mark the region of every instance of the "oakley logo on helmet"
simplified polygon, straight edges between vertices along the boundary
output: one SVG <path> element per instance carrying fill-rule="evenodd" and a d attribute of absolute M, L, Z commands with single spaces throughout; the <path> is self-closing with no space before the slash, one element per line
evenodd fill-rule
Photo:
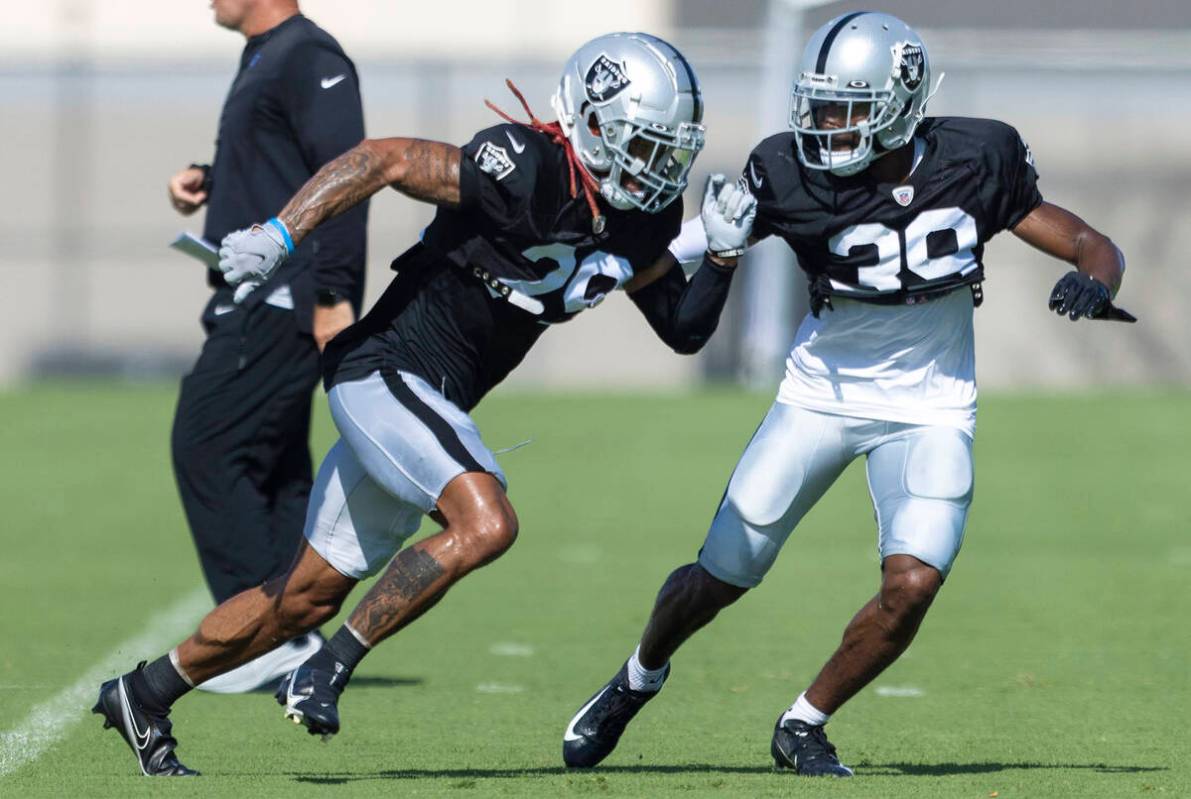
<path fill-rule="evenodd" d="M 922 82 L 923 74 L 924 58 L 922 46 L 907 44 L 902 46 L 901 55 L 900 75 L 903 84 L 908 91 L 915 91 Z"/>
<path fill-rule="evenodd" d="M 585 80 L 586 93 L 590 101 L 597 103 L 603 103 L 613 98 L 626 88 L 630 82 L 622 66 L 613 61 L 606 54 L 601 54 L 592 64 L 586 73 Z"/>

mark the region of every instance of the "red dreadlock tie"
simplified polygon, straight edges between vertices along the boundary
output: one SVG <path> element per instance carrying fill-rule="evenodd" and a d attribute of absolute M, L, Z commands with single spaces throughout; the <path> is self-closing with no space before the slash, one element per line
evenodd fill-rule
<path fill-rule="evenodd" d="M 528 127 L 549 136 L 554 143 L 563 147 L 569 167 L 570 193 L 572 198 L 577 197 L 580 185 L 593 218 L 593 232 L 598 235 L 603 232 L 606 222 L 595 199 L 599 189 L 599 183 L 581 164 L 572 144 L 558 122 L 545 123 L 533 113 L 523 95 L 510 79 L 506 79 L 506 85 L 521 104 L 531 121 L 525 122 L 515 119 L 487 99 L 484 104 L 508 122 Z M 575 180 L 578 173 L 579 181 Z"/>

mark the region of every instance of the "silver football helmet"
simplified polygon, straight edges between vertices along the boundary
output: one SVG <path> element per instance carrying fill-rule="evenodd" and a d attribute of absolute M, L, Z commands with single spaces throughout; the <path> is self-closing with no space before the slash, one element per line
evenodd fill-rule
<path fill-rule="evenodd" d="M 698 79 L 686 59 L 669 43 L 645 33 L 615 33 L 601 36 L 583 45 L 568 61 L 552 102 L 559 123 L 584 168 L 599 182 L 601 196 L 612 206 L 622 210 L 637 209 L 651 213 L 660 212 L 684 191 L 693 161 L 704 145 L 703 104 Z"/>
<path fill-rule="evenodd" d="M 812 35 L 803 54 L 798 77 L 793 87 L 790 125 L 795 134 L 799 159 L 807 168 L 827 170 L 840 175 L 853 175 L 863 170 L 877 158 L 911 141 L 914 131 L 925 116 L 927 102 L 932 96 L 930 63 L 925 46 L 915 31 L 897 17 L 877 12 L 860 12 L 843 15 L 823 25 Z"/>

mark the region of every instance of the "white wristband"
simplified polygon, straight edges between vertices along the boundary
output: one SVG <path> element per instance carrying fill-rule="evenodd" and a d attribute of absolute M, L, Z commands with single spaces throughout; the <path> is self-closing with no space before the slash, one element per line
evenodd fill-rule
<path fill-rule="evenodd" d="M 679 263 L 687 263 L 701 261 L 708 248 L 708 240 L 700 215 L 687 220 L 682 226 L 680 233 L 669 245 L 669 251 Z"/>

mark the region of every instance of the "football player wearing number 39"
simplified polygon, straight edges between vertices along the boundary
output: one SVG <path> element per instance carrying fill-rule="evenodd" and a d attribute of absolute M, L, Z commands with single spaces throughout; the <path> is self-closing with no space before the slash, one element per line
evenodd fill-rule
<path fill-rule="evenodd" d="M 1110 240 L 1067 211 L 1042 201 L 1030 152 L 1012 127 L 992 120 L 924 117 L 932 87 L 929 61 L 920 37 L 900 19 L 876 12 L 840 16 L 819 29 L 808 42 L 793 91 L 790 131 L 767 138 L 752 151 L 741 178 L 758 201 L 752 240 L 778 235 L 790 245 L 811 282 L 811 312 L 798 329 L 778 396 L 736 465 L 696 562 L 678 568 L 665 580 L 638 646 L 616 676 L 576 713 L 564 734 L 564 758 L 569 767 L 593 767 L 612 751 L 631 718 L 663 685 L 672 655 L 687 638 L 762 580 L 789 534 L 852 460 L 864 454 L 876 518 L 882 571 L 879 591 L 848 623 L 841 643 L 806 690 L 778 718 L 770 749 L 776 765 L 804 775 L 851 776 L 823 732 L 827 719 L 907 649 L 959 552 L 973 487 L 972 450 L 976 405 L 972 319 L 981 297 L 983 243 L 1005 229 L 1031 245 L 1075 267 L 1056 284 L 1049 307 L 1073 319 L 1134 319 L 1111 304 L 1124 272 L 1123 256 Z M 701 229 L 688 225 L 670 250 L 681 260 L 700 247 Z"/>
<path fill-rule="evenodd" d="M 330 410 L 341 437 L 322 463 L 309 500 L 304 542 L 287 574 L 221 603 L 174 651 L 104 684 L 95 710 L 124 735 L 145 774 L 192 775 L 178 760 L 167 712 L 196 683 L 216 676 L 331 618 L 358 581 L 383 569 L 384 573 L 322 650 L 286 678 L 277 696 L 287 716 L 324 737 L 340 731 L 337 702 L 354 669 L 369 649 L 422 616 L 462 577 L 501 556 L 514 542 L 519 528 L 501 470 L 468 412 L 519 363 L 542 333 L 624 288 L 659 337 L 678 352 L 696 352 L 715 329 L 734 271 L 712 252 L 689 282 L 666 249 L 682 225 L 681 195 L 691 166 L 704 141 L 701 90 L 691 66 L 669 43 L 645 34 L 609 34 L 586 44 L 568 61 L 553 102 L 558 121 L 525 123 L 500 125 L 481 131 L 464 147 L 405 138 L 367 140 L 322 168 L 273 219 L 224 238 L 220 266 L 231 285 L 262 283 L 311 230 L 387 186 L 438 208 L 421 241 L 394 262 L 397 277 L 366 317 L 328 344 L 325 368 Z M 725 251 L 743 247 L 756 202 L 741 186 L 711 180 L 703 212 Z M 402 550 L 427 514 L 444 528 Z"/>

